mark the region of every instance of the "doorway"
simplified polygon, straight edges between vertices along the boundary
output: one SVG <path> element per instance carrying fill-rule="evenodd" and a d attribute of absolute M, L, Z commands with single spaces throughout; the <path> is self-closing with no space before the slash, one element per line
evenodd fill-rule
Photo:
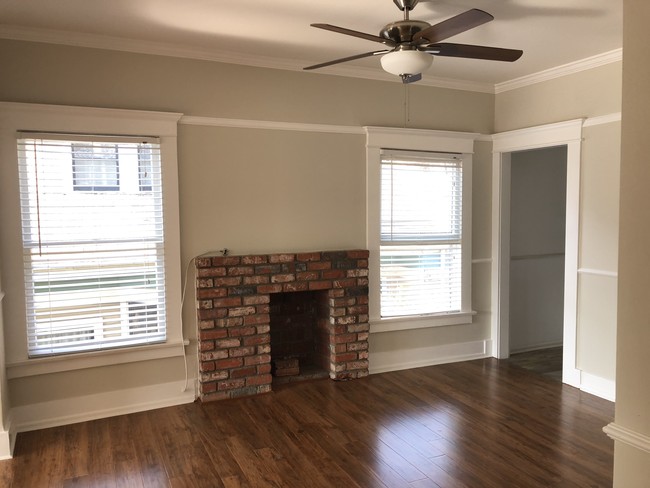
<path fill-rule="evenodd" d="M 512 350 L 523 349 L 527 340 L 529 347 L 547 346 L 560 337 L 557 327 L 561 327 L 562 359 L 562 382 L 580 387 L 580 373 L 576 366 L 578 243 L 580 172 L 581 120 L 565 122 L 493 135 L 493 159 L 492 270 L 493 309 L 492 334 L 492 356 L 503 359 L 508 358 Z M 533 229 L 535 222 L 527 219 L 526 215 L 511 214 L 512 198 L 520 206 L 519 188 L 512 194 L 513 164 L 530 157 L 534 159 L 553 152 L 564 153 L 563 174 L 566 192 L 564 196 L 564 240 L 555 236 L 542 246 L 534 240 L 539 238 L 539 229 Z M 556 323 L 553 335 L 527 334 L 511 321 L 511 313 L 515 317 L 527 313 L 526 309 L 540 310 L 543 296 L 537 296 L 535 292 L 550 293 L 555 309 L 546 317 Z M 563 274 L 563 289 L 552 291 L 541 292 L 540 280 Z M 540 211 L 536 201 L 526 203 L 534 211 Z M 529 328 L 534 329 L 542 318 L 536 316 Z M 521 282 L 511 283 L 511 279 L 520 280 L 528 280 L 525 291 Z M 526 273 L 532 270 L 538 272 L 537 279 Z M 540 196 L 540 191 L 528 189 L 532 195 Z M 517 236 L 511 246 L 511 229 Z M 534 304 L 524 302 L 531 297 L 538 301 Z M 515 178 L 519 178 L 520 166 L 515 168 Z M 556 194 L 554 204 L 558 205 Z M 548 272 L 553 267 L 554 273 Z"/>

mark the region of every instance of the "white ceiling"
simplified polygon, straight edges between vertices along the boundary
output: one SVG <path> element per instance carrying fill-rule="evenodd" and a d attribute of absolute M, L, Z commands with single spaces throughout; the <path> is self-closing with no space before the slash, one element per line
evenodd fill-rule
<path fill-rule="evenodd" d="M 328 23 L 377 35 L 384 24 L 402 19 L 402 14 L 391 0 L 19 0 L 1 0 L 0 5 L 0 37 L 181 56 L 295 70 L 308 65 L 383 48 L 381 44 L 309 27 L 312 22 Z M 610 59 L 622 46 L 622 0 L 420 0 L 410 17 L 433 24 L 472 8 L 479 8 L 492 14 L 496 20 L 446 40 L 452 42 L 520 49 L 524 51 L 523 58 L 513 63 L 437 57 L 421 83 L 436 84 L 453 83 L 461 79 L 468 86 L 491 87 L 586 59 Z M 390 76 L 382 72 L 377 58 L 373 57 L 321 69 L 317 72 L 386 79 Z"/>

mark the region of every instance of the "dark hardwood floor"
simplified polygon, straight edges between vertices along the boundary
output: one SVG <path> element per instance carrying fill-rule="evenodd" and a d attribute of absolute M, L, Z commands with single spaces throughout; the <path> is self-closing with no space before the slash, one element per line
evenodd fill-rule
<path fill-rule="evenodd" d="M 506 362 L 487 359 L 376 375 L 348 382 L 334 382 L 328 379 L 278 386 L 272 394 L 209 404 L 192 404 L 19 434 L 14 459 L 0 462 L 0 486 L 5 487 L 270 487 L 415 488 L 438 487 L 610 487 L 612 483 L 613 444 L 600 429 L 614 418 L 613 404 Z"/>
<path fill-rule="evenodd" d="M 545 376 L 551 379 L 558 381 L 562 381 L 563 347 L 555 347 L 512 354 L 508 360 L 511 365 L 514 365 Z"/>

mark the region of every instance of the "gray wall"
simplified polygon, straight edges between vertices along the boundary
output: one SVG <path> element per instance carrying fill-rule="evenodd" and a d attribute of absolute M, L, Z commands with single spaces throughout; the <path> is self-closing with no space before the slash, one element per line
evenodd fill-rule
<path fill-rule="evenodd" d="M 563 335 L 565 219 L 566 211 L 566 146 L 552 148 L 515 152 L 511 156 L 510 248 L 511 252 L 510 275 L 510 353 L 514 352 L 537 349 L 561 344 Z"/>

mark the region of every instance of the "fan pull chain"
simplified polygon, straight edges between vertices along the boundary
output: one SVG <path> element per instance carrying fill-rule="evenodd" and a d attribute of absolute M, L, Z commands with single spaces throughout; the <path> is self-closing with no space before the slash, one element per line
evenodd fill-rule
<path fill-rule="evenodd" d="M 410 93 L 408 84 L 403 84 L 404 94 L 404 114 L 403 127 L 406 129 L 410 121 Z"/>

